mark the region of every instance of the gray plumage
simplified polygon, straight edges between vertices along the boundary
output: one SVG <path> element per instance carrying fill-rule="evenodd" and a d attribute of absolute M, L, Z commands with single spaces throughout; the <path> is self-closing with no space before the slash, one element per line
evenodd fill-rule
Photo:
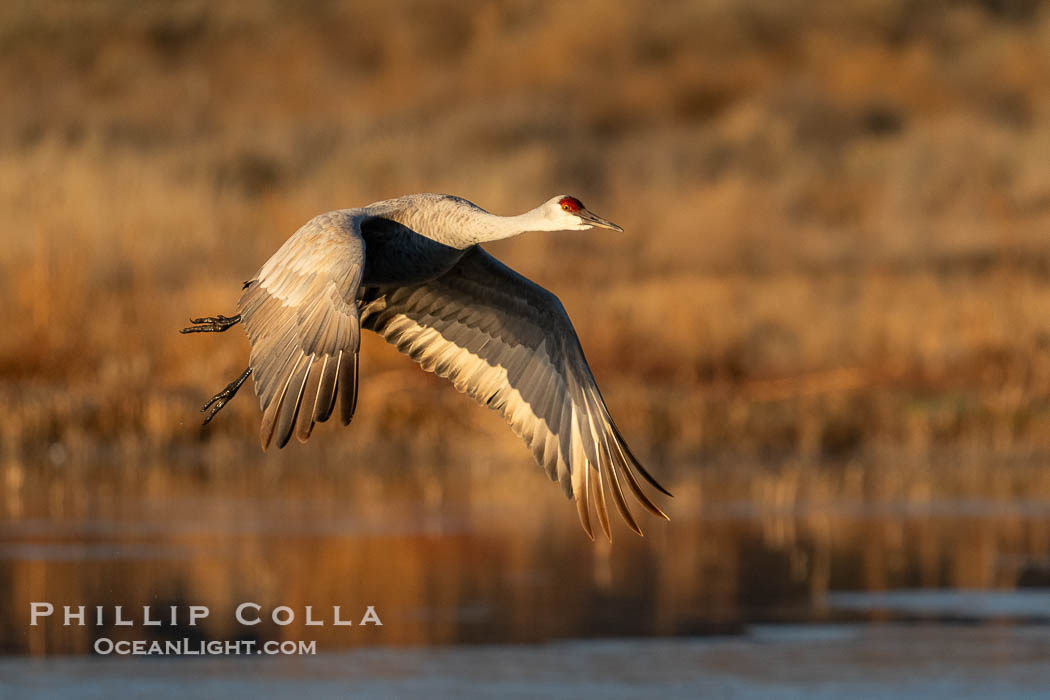
<path fill-rule="evenodd" d="M 263 415 L 260 432 L 263 448 L 286 445 L 293 433 L 304 442 L 317 422 L 326 421 L 338 409 L 341 421 L 348 425 L 356 408 L 361 327 L 375 331 L 426 369 L 450 380 L 458 390 L 499 412 L 531 449 L 538 462 L 575 502 L 581 523 L 591 538 L 590 505 L 607 537 L 611 531 L 605 497 L 607 491 L 628 527 L 641 534 L 623 492 L 628 491 L 651 513 L 667 518 L 642 490 L 635 473 L 666 494 L 631 453 L 608 412 L 568 316 L 557 297 L 497 261 L 477 244 L 532 231 L 620 228 L 586 210 L 576 198 L 559 196 L 520 216 L 499 218 L 456 196 L 420 194 L 319 215 L 299 229 L 246 285 L 238 309 L 251 343 L 250 366 Z"/>

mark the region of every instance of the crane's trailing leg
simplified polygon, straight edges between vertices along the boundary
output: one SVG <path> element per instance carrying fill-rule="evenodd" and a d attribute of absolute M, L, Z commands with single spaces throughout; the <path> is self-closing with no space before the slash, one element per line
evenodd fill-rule
<path fill-rule="evenodd" d="M 233 398 L 252 372 L 252 368 L 248 367 L 238 378 L 228 384 L 224 389 L 209 399 L 205 405 L 201 408 L 201 412 L 207 412 L 202 425 L 207 425 L 222 408 Z"/>
<path fill-rule="evenodd" d="M 225 388 L 209 399 L 201 409 L 201 412 L 207 412 L 202 425 L 207 425 L 215 416 L 236 394 L 240 388 L 252 373 L 252 368 L 248 367 L 238 378 L 228 384 Z M 180 330 L 182 334 L 205 332 L 224 332 L 241 321 L 241 313 L 228 317 L 221 314 L 213 317 L 200 317 L 191 319 L 192 326 L 186 327 Z"/>
<path fill-rule="evenodd" d="M 224 332 L 241 321 L 240 313 L 229 318 L 221 314 L 213 317 L 200 317 L 191 319 L 191 323 L 196 325 L 186 327 L 180 330 L 182 334 L 204 332 Z"/>

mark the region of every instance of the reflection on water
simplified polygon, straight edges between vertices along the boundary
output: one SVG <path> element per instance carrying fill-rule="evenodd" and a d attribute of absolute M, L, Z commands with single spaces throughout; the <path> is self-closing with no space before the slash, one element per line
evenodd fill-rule
<path fill-rule="evenodd" d="M 528 469 L 480 480 L 468 470 L 436 467 L 410 478 L 391 478 L 381 468 L 342 476 L 310 470 L 254 475 L 246 469 L 224 479 L 172 468 L 112 469 L 101 467 L 74 474 L 27 470 L 16 490 L 7 489 L 0 525 L 0 648 L 11 654 L 89 653 L 94 638 L 133 639 L 153 638 L 317 640 L 320 650 L 363 646 L 542 641 L 570 637 L 684 635 L 738 632 L 757 622 L 821 622 L 905 619 L 1013 619 L 1046 622 L 1050 605 L 1040 589 L 1050 582 L 1050 503 L 1038 500 L 831 500 L 821 503 L 747 498 L 751 477 L 679 483 L 671 508 L 672 522 L 644 521 L 645 540 L 617 530 L 615 544 L 589 542 L 576 525 L 574 511 L 549 483 Z M 29 601 L 105 607 L 104 625 L 62 626 L 60 613 L 34 627 L 29 625 Z M 142 627 L 142 607 L 147 604 L 157 611 L 180 605 L 176 626 Z M 250 628 L 234 622 L 234 608 L 245 600 L 260 604 L 264 623 Z M 207 605 L 211 615 L 196 628 L 185 626 L 187 605 Z M 281 604 L 296 612 L 296 622 L 280 627 L 266 617 Z M 364 628 L 356 624 L 371 604 L 384 625 Z M 115 604 L 137 624 L 122 628 L 112 624 Z M 974 593 L 945 594 L 944 589 L 1000 591 L 983 599 Z M 355 626 L 335 626 L 333 605 Z M 304 625 L 306 605 L 324 625 Z"/>

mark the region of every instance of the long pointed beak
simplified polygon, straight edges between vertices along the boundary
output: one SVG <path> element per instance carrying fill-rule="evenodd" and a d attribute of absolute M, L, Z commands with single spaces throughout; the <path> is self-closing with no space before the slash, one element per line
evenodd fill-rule
<path fill-rule="evenodd" d="M 608 220 L 598 216 L 586 209 L 582 209 L 574 213 L 584 221 L 596 227 L 604 228 L 613 230 L 623 232 L 623 228 Z"/>

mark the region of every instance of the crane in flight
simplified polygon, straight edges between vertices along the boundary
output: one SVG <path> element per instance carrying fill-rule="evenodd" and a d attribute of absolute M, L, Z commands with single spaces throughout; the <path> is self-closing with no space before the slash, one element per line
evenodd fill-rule
<path fill-rule="evenodd" d="M 608 412 L 566 311 L 555 295 L 508 268 L 479 245 L 533 231 L 624 230 L 591 212 L 574 196 L 557 196 L 523 215 L 506 217 L 494 215 L 464 199 L 449 195 L 417 194 L 318 215 L 294 233 L 244 286 L 236 315 L 195 318 L 181 333 L 222 332 L 243 321 L 251 346 L 249 368 L 203 406 L 206 425 L 252 374 L 262 413 L 260 436 L 263 449 L 285 446 L 293 434 L 302 442 L 308 439 L 316 423 L 328 420 L 338 407 L 341 423 L 349 424 L 357 407 L 360 328 L 372 329 L 427 370 L 451 381 L 455 388 L 500 413 L 532 450 L 536 460 L 575 502 L 582 527 L 592 540 L 591 503 L 604 533 L 612 539 L 605 494 L 607 490 L 627 526 L 642 535 L 624 496 L 624 485 L 651 514 L 668 518 L 640 487 L 635 472 L 656 489 L 671 496 L 635 459 Z"/>

